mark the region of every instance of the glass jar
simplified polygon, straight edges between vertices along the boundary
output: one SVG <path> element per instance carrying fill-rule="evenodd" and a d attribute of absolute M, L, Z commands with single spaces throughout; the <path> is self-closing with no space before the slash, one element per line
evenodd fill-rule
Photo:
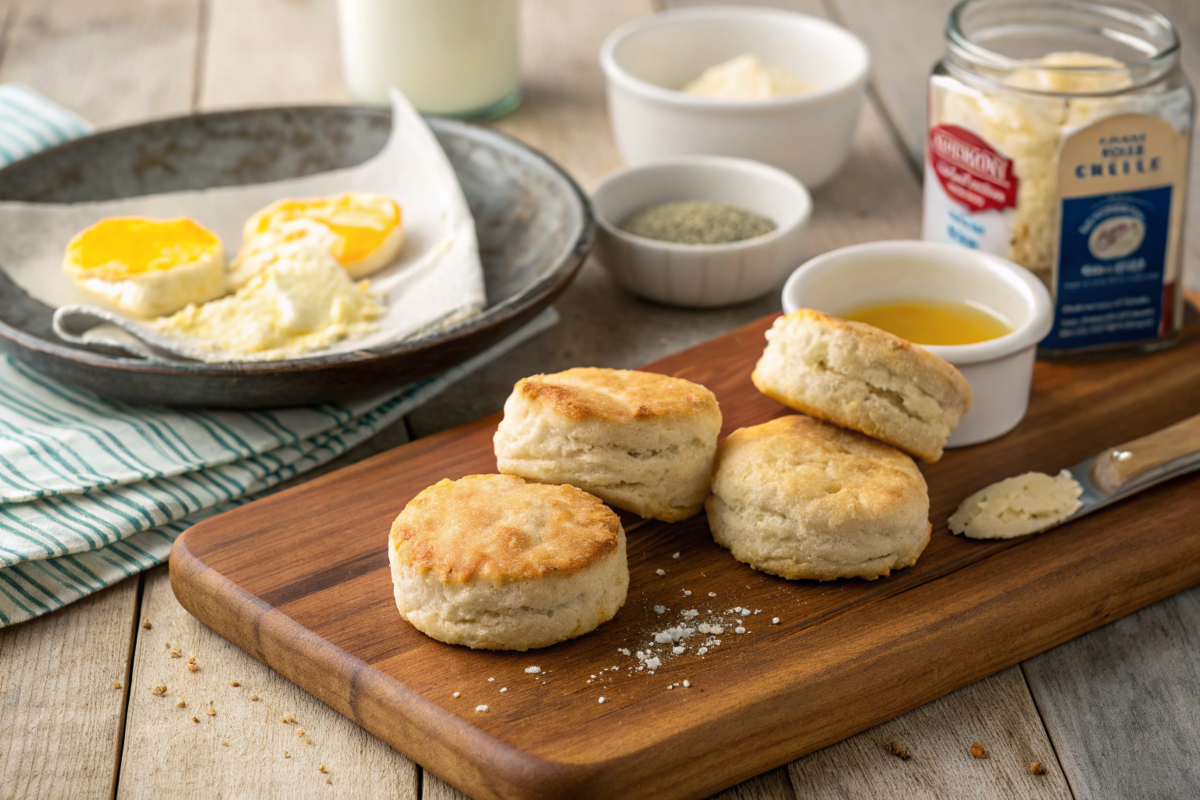
<path fill-rule="evenodd" d="M 1052 357 L 1098 355 L 1155 350 L 1175 341 L 1183 321 L 1182 279 L 1186 190 L 1194 98 L 1180 67 L 1178 36 L 1167 18 L 1140 4 L 1065 0 L 964 0 L 952 10 L 946 29 L 946 51 L 931 75 L 924 192 L 924 238 L 986 250 L 1026 266 L 1047 284 L 1055 300 L 1055 326 L 1040 346 L 1040 355 Z"/>
<path fill-rule="evenodd" d="M 512 111 L 520 103 L 518 0 L 339 0 L 338 11 L 343 69 L 348 92 L 359 102 L 386 106 L 388 90 L 393 86 L 402 91 L 417 109 L 425 113 L 473 119 L 491 119 Z"/>

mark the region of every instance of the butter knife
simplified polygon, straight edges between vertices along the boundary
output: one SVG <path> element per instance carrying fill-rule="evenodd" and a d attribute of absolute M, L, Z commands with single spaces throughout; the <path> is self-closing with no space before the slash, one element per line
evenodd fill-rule
<path fill-rule="evenodd" d="M 1200 413 L 1158 431 L 1108 449 L 1068 469 L 1083 490 L 1079 500 L 1083 506 L 1059 524 L 1074 520 L 1157 484 L 1200 469 Z"/>

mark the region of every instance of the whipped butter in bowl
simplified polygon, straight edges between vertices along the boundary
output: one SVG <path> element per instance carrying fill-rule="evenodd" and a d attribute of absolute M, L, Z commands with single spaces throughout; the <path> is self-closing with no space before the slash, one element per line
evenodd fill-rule
<path fill-rule="evenodd" d="M 1045 287 L 1030 271 L 997 256 L 952 245 L 917 241 L 883 241 L 841 248 L 814 258 L 795 271 L 784 286 L 782 302 L 785 313 L 804 307 L 875 325 L 910 341 L 956 367 L 971 385 L 974 402 L 949 439 L 947 447 L 961 447 L 994 439 L 1015 428 L 1027 410 L 1038 343 L 1052 325 L 1051 299 Z"/>
<path fill-rule="evenodd" d="M 608 110 L 617 147 L 627 164 L 636 166 L 664 158 L 687 155 L 715 155 L 751 159 L 785 170 L 812 189 L 830 180 L 847 160 L 865 93 L 871 58 L 864 44 L 849 31 L 825 19 L 779 9 L 755 7 L 709 7 L 675 9 L 632 21 L 612 32 L 601 47 L 600 62 L 606 78 Z"/>

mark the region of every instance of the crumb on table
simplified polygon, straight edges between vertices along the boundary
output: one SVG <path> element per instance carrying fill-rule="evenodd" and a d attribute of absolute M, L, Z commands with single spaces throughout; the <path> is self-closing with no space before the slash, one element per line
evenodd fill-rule
<path fill-rule="evenodd" d="M 894 740 L 889 742 L 889 749 L 892 754 L 903 760 L 909 760 L 911 756 L 910 752 L 896 741 Z"/>
<path fill-rule="evenodd" d="M 240 686 L 240 682 L 235 680 L 229 682 L 229 686 L 234 687 L 238 687 Z"/>
<path fill-rule="evenodd" d="M 118 682 L 114 682 L 112 686 L 113 690 L 118 690 L 122 688 L 122 685 Z"/>
<path fill-rule="evenodd" d="M 289 713 L 285 715 L 281 718 L 281 722 L 285 724 L 295 724 L 296 720 L 293 715 Z"/>
<path fill-rule="evenodd" d="M 983 759 L 988 757 L 988 753 L 982 744 L 975 742 L 970 746 L 969 751 L 972 756 L 978 759 Z"/>
<path fill-rule="evenodd" d="M 159 684 L 151 689 L 151 694 L 155 696 L 161 696 L 166 693 L 167 688 L 164 684 Z"/>
<path fill-rule="evenodd" d="M 1044 775 L 1048 773 L 1044 765 L 1039 761 L 1031 763 L 1029 770 L 1032 775 Z"/>

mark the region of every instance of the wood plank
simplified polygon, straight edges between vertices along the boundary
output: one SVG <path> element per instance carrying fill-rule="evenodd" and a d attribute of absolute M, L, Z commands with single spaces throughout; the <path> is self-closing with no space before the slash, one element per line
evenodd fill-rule
<path fill-rule="evenodd" d="M 1140 797 L 1200 797 L 1200 766 L 1192 756 L 1200 751 L 1200 718 L 1197 688 L 1200 684 L 1200 590 L 1192 588 L 1025 662 L 1021 665 L 1077 798 Z"/>
<path fill-rule="evenodd" d="M 414 434 L 420 437 L 498 410 L 515 382 L 526 375 L 581 366 L 635 367 L 709 339 L 781 308 L 777 290 L 758 300 L 724 309 L 694 310 L 667 307 L 638 299 L 614 285 L 595 259 L 589 261 L 556 305 L 563 317 L 558 327 L 464 380 L 457 389 L 409 417 Z M 599 44 L 608 31 L 649 4 L 627 1 L 620 3 L 568 4 L 557 3 L 527 4 L 525 19 L 535 26 L 528 34 L 537 38 L 526 47 L 530 94 L 520 110 L 497 126 L 552 155 L 586 187 L 620 165 L 603 104 L 603 80 L 596 61 Z M 836 179 L 814 194 L 814 214 L 806 232 L 805 259 L 839 246 L 877 239 L 918 237 L 920 233 L 920 189 L 874 106 L 867 102 L 863 110 L 849 163 Z M 576 96 L 590 98 L 586 104 L 575 100 Z M 586 25 L 579 15 L 589 14 Z"/>
<path fill-rule="evenodd" d="M 3 731 L 0 753 L 0 793 L 7 797 L 106 797 L 113 793 L 121 743 L 129 662 L 132 655 L 139 579 L 134 577 L 49 615 L 0 631 L 0 715 Z"/>
<path fill-rule="evenodd" d="M 791 583 L 749 571 L 712 543 L 702 516 L 673 526 L 649 523 L 630 538 L 631 595 L 623 611 L 594 634 L 530 655 L 468 651 L 436 643 L 396 620 L 384 547 L 388 525 L 404 502 L 435 479 L 491 469 L 493 418 L 424 439 L 199 525 L 182 536 L 171 557 L 175 591 L 189 610 L 247 650 L 459 787 L 490 798 L 573 791 L 583 797 L 636 789 L 681 797 L 716 790 L 877 724 L 1199 581 L 1200 531 L 1185 522 L 1200 511 L 1195 476 L 1169 483 L 1043 536 L 994 544 L 950 537 L 943 522 L 964 495 L 1001 477 L 1032 469 L 1056 471 L 1112 443 L 1132 439 L 1200 410 L 1200 318 L 1192 312 L 1182 345 L 1151 356 L 1093 364 L 1038 364 L 1029 415 L 1019 428 L 996 442 L 952 452 L 924 469 L 930 489 L 934 537 L 917 565 L 878 582 Z M 718 599 L 695 603 L 702 611 L 732 602 L 781 616 L 783 624 L 727 640 L 712 658 L 681 656 L 653 677 L 620 672 L 603 689 L 610 702 L 599 708 L 586 681 L 598 664 L 625 664 L 613 651 L 638 644 L 659 620 L 649 606 L 676 604 L 684 589 L 716 592 Z M 752 389 L 748 378 L 769 319 L 650 367 L 705 383 L 723 403 L 726 430 L 778 416 L 784 410 Z M 553 670 L 553 679 L 534 684 L 523 670 L 531 663 Z M 482 674 L 517 689 L 493 701 Z M 663 689 L 684 677 L 696 686 L 684 694 Z M 495 703 L 487 715 L 469 712 L 476 702 Z"/>
<path fill-rule="evenodd" d="M 335 0 L 209 0 L 205 41 L 202 60 L 203 70 L 199 85 L 198 108 L 205 108 L 348 102 L 349 97 L 344 87 L 338 45 Z"/>
<path fill-rule="evenodd" d="M 928 76 L 933 65 L 942 56 L 946 18 L 957 0 L 907 0 L 901 4 L 877 0 L 826 0 L 834 10 L 835 16 L 863 39 L 871 51 L 873 62 L 872 85 L 900 138 L 906 145 L 913 163 L 919 167 L 923 162 Z M 1148 4 L 1168 17 L 1179 31 L 1183 67 L 1193 86 L 1200 85 L 1200 4 L 1192 0 L 1147 0 Z M 1187 220 L 1187 244 L 1185 258 L 1185 283 L 1194 290 L 1200 289 L 1200 205 L 1193 189 Z M 1193 187 L 1200 184 L 1200 127 L 1194 127 L 1190 180 Z"/>
<path fill-rule="evenodd" d="M 986 689 L 962 689 L 898 720 L 796 761 L 788 769 L 803 777 L 803 789 L 798 781 L 795 788 L 799 797 L 870 796 L 897 796 L 903 786 L 905 794 L 919 793 L 923 787 L 939 786 L 951 795 L 959 789 L 999 792 L 1000 787 L 1010 785 L 996 781 L 990 772 L 964 769 L 946 747 L 936 748 L 937 758 L 924 760 L 920 768 L 896 772 L 893 755 L 885 759 L 870 758 L 877 755 L 868 744 L 911 717 L 921 721 L 923 735 L 938 737 L 955 728 L 955 722 L 973 713 L 982 716 L 981 722 L 994 730 L 1023 730 L 1048 753 L 1053 752 L 1027 691 L 1022 684 L 1009 687 L 1022 702 L 972 704 L 973 693 Z M 868 238 L 920 238 L 917 222 L 908 228 L 907 219 L 919 219 L 919 188 L 896 145 L 883 115 L 878 110 L 878 97 L 872 95 L 864 109 L 864 121 L 859 127 L 870 132 L 869 147 L 856 142 L 856 154 L 848 168 L 818 195 L 817 209 L 820 214 L 822 195 L 830 195 L 825 226 L 833 220 L 844 226 L 857 219 Z M 819 0 L 770 0 L 769 5 L 809 14 L 828 16 Z M 870 182 L 875 179 L 892 190 L 882 193 L 871 190 Z M 702 4 L 692 0 L 670 0 L 669 5 L 679 7 Z M 975 686 L 990 687 L 993 682 L 1012 683 L 998 675 Z M 905 225 L 889 231 L 888 221 L 906 219 Z M 893 35 L 883 43 L 883 47 L 908 38 Z M 887 7 L 886 14 L 896 13 L 901 6 L 875 3 Z M 858 163 L 861 154 L 869 155 L 870 166 Z M 826 249 L 849 243 L 833 240 Z M 885 769 L 873 769 L 881 759 Z M 903 27 L 909 32 L 911 22 Z M 937 35 L 940 48 L 940 26 Z"/>
<path fill-rule="evenodd" d="M 5 736 L 5 746 L 0 748 L 0 783 L 11 796 L 109 796 L 114 792 L 122 743 L 129 668 L 133 653 L 140 578 L 128 580 L 45 617 L 0 632 L 0 717 L 6 732 L 20 731 L 20 736 Z M 190 106 L 201 0 L 111 0 L 102 4 L 81 0 L 50 0 L 23 4 L 7 16 L 0 81 L 20 81 L 101 126 L 126 124 L 146 118 L 187 112 Z M 0 6 L 8 14 L 9 2 Z"/>
<path fill-rule="evenodd" d="M 139 628 L 130 689 L 124 753 L 118 787 L 120 797 L 211 797 L 215 796 L 334 797 L 358 798 L 377 795 L 384 786 L 390 796 L 417 800 L 417 766 L 286 679 L 251 658 L 189 615 L 175 599 L 165 567 L 147 574 L 142 616 L 154 626 L 149 629 Z M 197 672 L 188 671 L 189 658 L 196 658 Z M 161 696 L 152 693 L 158 684 L 167 687 Z M 171 652 L 177 649 L 182 656 L 172 659 Z M 296 723 L 280 721 L 289 714 Z"/>
<path fill-rule="evenodd" d="M 711 800 L 796 800 L 786 769 L 780 768 L 755 777 L 713 796 Z M 423 777 L 422 800 L 466 800 L 467 795 L 450 784 L 442 780 L 432 773 L 426 771 Z"/>
<path fill-rule="evenodd" d="M 9 37 L 0 68 L 0 81 L 19 81 L 76 112 L 97 126 L 106 127 L 128 124 L 149 118 L 185 113 L 191 108 L 201 0 L 107 0 L 101 4 L 92 0 L 45 0 L 18 4 L 10 22 Z"/>
<path fill-rule="evenodd" d="M 797 797 L 803 800 L 867 797 L 895 797 L 955 800 L 962 798 L 1072 798 L 1071 794 L 1018 667 L 1011 667 L 881 725 L 791 763 L 788 768 Z M 984 746 L 988 758 L 977 759 L 968 750 L 976 741 Z M 1042 775 L 1031 774 L 1030 765 L 1039 761 L 1047 771 Z M 892 752 L 892 742 L 909 754 L 905 760 Z"/>

